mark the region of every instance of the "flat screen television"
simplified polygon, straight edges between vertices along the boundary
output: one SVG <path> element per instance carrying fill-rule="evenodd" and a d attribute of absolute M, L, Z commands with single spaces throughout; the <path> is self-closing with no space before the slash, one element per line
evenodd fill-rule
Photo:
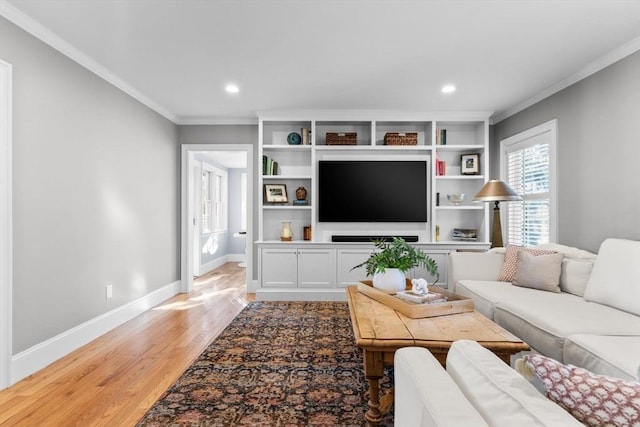
<path fill-rule="evenodd" d="M 428 198 L 428 174 L 427 161 L 401 160 L 386 161 L 364 160 L 342 160 L 338 161 L 319 161 L 318 168 L 318 222 L 427 222 Z"/>

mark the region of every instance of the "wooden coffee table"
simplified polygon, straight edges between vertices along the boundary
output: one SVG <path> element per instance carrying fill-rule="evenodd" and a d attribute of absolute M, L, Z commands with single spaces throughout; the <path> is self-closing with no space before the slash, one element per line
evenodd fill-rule
<path fill-rule="evenodd" d="M 368 404 L 369 408 L 365 415 L 366 421 L 370 424 L 377 425 L 391 406 L 393 395 L 381 399 L 379 393 L 379 381 L 383 376 L 383 367 L 393 365 L 394 354 L 397 349 L 412 346 L 423 347 L 429 350 L 444 367 L 448 350 L 454 341 L 463 339 L 474 340 L 494 353 L 508 364 L 511 356 L 521 351 L 529 350 L 529 346 L 518 338 L 477 312 L 472 312 L 436 317 L 416 319 L 409 318 L 389 307 L 359 292 L 357 286 L 349 286 L 346 291 L 353 329 L 357 346 L 363 350 L 365 377 L 368 381 L 370 397 Z"/>

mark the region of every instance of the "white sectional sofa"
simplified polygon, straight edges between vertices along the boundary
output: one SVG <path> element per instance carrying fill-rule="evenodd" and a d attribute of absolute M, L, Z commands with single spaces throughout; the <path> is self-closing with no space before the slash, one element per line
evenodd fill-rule
<path fill-rule="evenodd" d="M 473 299 L 477 310 L 526 342 L 535 351 L 564 363 L 580 366 L 598 374 L 609 375 L 628 380 L 640 381 L 640 242 L 620 239 L 608 239 L 603 242 L 597 255 L 575 248 L 554 244 L 543 245 L 537 248 L 556 251 L 563 254 L 558 292 L 533 289 L 498 280 L 505 258 L 505 250 L 501 248 L 484 253 L 462 252 L 451 253 L 449 261 L 448 284 L 450 291 Z"/>

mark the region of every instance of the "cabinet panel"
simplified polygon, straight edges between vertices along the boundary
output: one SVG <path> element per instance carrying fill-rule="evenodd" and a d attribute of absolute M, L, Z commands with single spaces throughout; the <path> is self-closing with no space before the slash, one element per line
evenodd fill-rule
<path fill-rule="evenodd" d="M 298 249 L 298 287 L 305 288 L 331 288 L 335 287 L 335 251 L 332 249 Z"/>
<path fill-rule="evenodd" d="M 290 249 L 261 249 L 261 261 L 260 270 L 261 278 L 260 282 L 263 287 L 269 287 L 292 288 L 296 287 L 297 283 L 297 251 L 294 247 Z"/>
<path fill-rule="evenodd" d="M 337 254 L 337 286 L 343 288 L 349 286 L 356 285 L 359 281 L 367 279 L 365 268 L 363 267 L 353 270 L 352 267 L 361 263 L 368 259 L 372 252 L 372 249 L 338 249 Z"/>
<path fill-rule="evenodd" d="M 438 266 L 439 277 L 436 285 L 446 287 L 447 285 L 447 271 L 448 253 L 430 253 L 429 251 L 425 251 L 429 256 L 435 260 Z M 422 268 L 413 268 L 407 275 L 408 278 L 425 278 L 431 286 L 436 277 L 432 275 Z"/>

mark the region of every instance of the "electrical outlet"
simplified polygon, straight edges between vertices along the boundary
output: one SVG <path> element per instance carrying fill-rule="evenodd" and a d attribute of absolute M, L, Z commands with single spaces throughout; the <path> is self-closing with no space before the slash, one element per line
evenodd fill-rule
<path fill-rule="evenodd" d="M 111 284 L 107 284 L 105 288 L 105 295 L 106 299 L 108 299 L 112 298 L 113 294 L 113 287 Z"/>

